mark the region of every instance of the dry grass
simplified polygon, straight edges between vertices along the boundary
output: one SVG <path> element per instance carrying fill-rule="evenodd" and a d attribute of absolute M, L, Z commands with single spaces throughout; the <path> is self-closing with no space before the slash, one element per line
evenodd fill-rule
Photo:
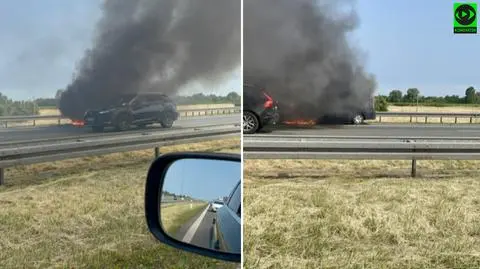
<path fill-rule="evenodd" d="M 299 161 L 288 160 L 260 161 L 246 160 L 245 165 L 244 196 L 244 268 L 480 268 L 480 227 L 478 223 L 480 216 L 480 181 L 478 177 L 479 162 L 446 162 L 418 161 L 421 178 L 415 179 L 408 178 L 409 162 L 387 161 Z"/>
<path fill-rule="evenodd" d="M 43 108 L 39 109 L 39 114 L 42 115 L 60 115 L 60 111 L 58 109 L 52 108 Z"/>
<path fill-rule="evenodd" d="M 2 268 L 226 268 L 235 267 L 234 264 L 221 262 L 177 250 L 162 244 L 155 240 L 146 227 L 144 212 L 144 185 L 147 171 L 153 152 L 135 152 L 73 161 L 57 162 L 48 166 L 44 164 L 30 166 L 23 169 L 10 169 L 6 176 L 11 176 L 17 171 L 24 180 L 8 178 L 9 186 L 0 188 L 0 263 Z M 239 152 L 239 138 L 225 141 L 214 141 L 206 143 L 167 147 L 162 152 L 190 150 L 214 150 L 215 146 L 226 145 L 225 150 Z M 48 179 L 39 180 L 36 175 L 40 171 L 50 171 Z"/>
<path fill-rule="evenodd" d="M 417 112 L 450 113 L 476 113 L 480 112 L 480 107 L 468 106 L 450 106 L 444 107 L 422 106 L 418 106 L 418 108 L 415 106 L 399 106 L 389 105 L 389 112 Z M 382 123 L 410 123 L 410 117 L 382 117 Z M 425 117 L 413 117 L 412 120 L 413 123 L 425 123 Z M 428 117 L 427 123 L 440 123 L 440 117 Z M 455 118 L 450 118 L 444 117 L 442 120 L 443 123 L 455 123 Z M 458 118 L 456 123 L 470 123 L 470 118 Z M 480 123 L 480 119 L 473 118 L 471 123 Z M 379 122 L 379 118 L 377 115 L 377 119 L 373 121 L 367 121 L 370 122 Z"/>
<path fill-rule="evenodd" d="M 418 111 L 419 112 L 434 112 L 455 113 L 467 113 L 480 112 L 480 107 L 474 106 L 447 106 L 443 107 L 425 106 L 418 106 Z M 398 106 L 390 105 L 389 107 L 389 111 L 394 112 L 415 112 L 417 111 L 417 107 L 415 106 Z"/>

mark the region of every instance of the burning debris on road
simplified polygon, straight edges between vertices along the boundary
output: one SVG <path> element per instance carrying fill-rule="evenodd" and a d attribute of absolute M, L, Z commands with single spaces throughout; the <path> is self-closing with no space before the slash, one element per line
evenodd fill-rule
<path fill-rule="evenodd" d="M 249 78 L 248 83 L 264 84 L 266 88 L 279 103 L 279 109 L 288 121 L 300 119 L 315 119 L 326 114 L 343 114 L 353 110 L 362 109 L 371 102 L 376 84 L 374 78 L 364 71 L 356 50 L 347 43 L 347 34 L 356 28 L 358 24 L 358 19 L 354 11 L 346 15 L 340 11 L 344 4 L 355 5 L 354 1 L 312 0 L 244 0 L 244 76 Z"/>
<path fill-rule="evenodd" d="M 196 80 L 206 85 L 213 85 L 240 65 L 241 6 L 239 0 L 161 0 L 109 0 L 103 2 L 103 18 L 98 22 L 96 36 L 92 48 L 86 51 L 75 77 L 61 97 L 59 106 L 63 115 L 72 118 L 81 119 L 86 110 L 104 108 L 117 101 L 122 93 L 159 92 L 174 96 L 180 87 Z"/>

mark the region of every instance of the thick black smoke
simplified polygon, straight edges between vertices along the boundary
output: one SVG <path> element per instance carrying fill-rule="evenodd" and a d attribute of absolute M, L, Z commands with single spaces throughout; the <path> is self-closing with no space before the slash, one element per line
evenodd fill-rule
<path fill-rule="evenodd" d="M 63 115 L 73 118 L 81 118 L 87 109 L 104 107 L 110 105 L 123 93 L 146 91 L 157 91 L 172 95 L 176 94 L 181 86 L 193 81 L 200 81 L 207 85 L 212 85 L 222 79 L 240 64 L 241 10 L 241 2 L 237 0 L 108 0 L 103 3 L 103 16 L 97 26 L 97 31 L 92 48 L 86 52 L 80 64 L 75 78 L 67 88 L 60 101 L 60 109 Z"/>
<path fill-rule="evenodd" d="M 356 28 L 358 21 L 355 12 L 345 13 L 340 9 L 344 7 L 354 7 L 354 1 L 325 0 L 321 1 L 309 0 L 244 0 L 244 77 L 246 81 L 263 85 L 282 105 L 281 109 L 289 116 L 293 118 L 308 118 L 315 119 L 327 113 L 343 113 L 364 107 L 369 104 L 375 88 L 375 79 L 364 72 L 357 53 L 347 42 L 347 34 Z"/>

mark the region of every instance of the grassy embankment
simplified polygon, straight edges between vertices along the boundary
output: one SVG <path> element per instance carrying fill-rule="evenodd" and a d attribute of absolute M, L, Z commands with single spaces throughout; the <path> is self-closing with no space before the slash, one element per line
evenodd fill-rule
<path fill-rule="evenodd" d="M 245 268 L 446 268 L 480 268 L 480 178 L 478 174 L 479 161 L 418 161 L 419 179 L 408 178 L 410 162 L 406 161 L 353 161 L 279 160 L 259 161 L 247 160 L 245 164 L 244 199 L 244 248 Z"/>
<path fill-rule="evenodd" d="M 147 171 L 154 153 L 149 150 L 92 157 L 12 168 L 6 171 L 7 185 L 0 187 L 0 263 L 2 268 L 235 268 L 235 264 L 220 262 L 193 254 L 186 253 L 164 245 L 155 240 L 146 227 L 144 212 L 144 185 Z M 240 146 L 240 138 L 194 144 L 164 147 L 160 152 L 185 151 L 222 151 L 238 153 Z M 181 220 L 172 221 L 173 226 Z"/>

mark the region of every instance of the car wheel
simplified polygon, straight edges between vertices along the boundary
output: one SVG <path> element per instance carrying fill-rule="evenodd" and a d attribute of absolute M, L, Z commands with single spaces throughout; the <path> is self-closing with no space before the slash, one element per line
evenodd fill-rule
<path fill-rule="evenodd" d="M 128 117 L 129 116 L 120 116 L 117 120 L 116 126 L 116 130 L 119 131 L 124 131 L 129 129 L 130 125 L 130 121 Z"/>
<path fill-rule="evenodd" d="M 358 114 L 354 116 L 352 120 L 352 123 L 356 125 L 362 124 L 364 122 L 364 118 L 363 115 L 359 114 Z"/>
<path fill-rule="evenodd" d="M 243 132 L 246 134 L 252 134 L 258 131 L 259 127 L 259 121 L 257 117 L 252 113 L 248 111 L 244 111 L 246 112 L 243 112 Z"/>
<path fill-rule="evenodd" d="M 168 114 L 164 116 L 160 123 L 163 128 L 171 128 L 173 126 L 174 122 L 173 118 L 171 117 L 172 116 Z"/>
<path fill-rule="evenodd" d="M 103 132 L 104 130 L 104 126 L 93 126 L 92 129 L 94 132 Z"/>

